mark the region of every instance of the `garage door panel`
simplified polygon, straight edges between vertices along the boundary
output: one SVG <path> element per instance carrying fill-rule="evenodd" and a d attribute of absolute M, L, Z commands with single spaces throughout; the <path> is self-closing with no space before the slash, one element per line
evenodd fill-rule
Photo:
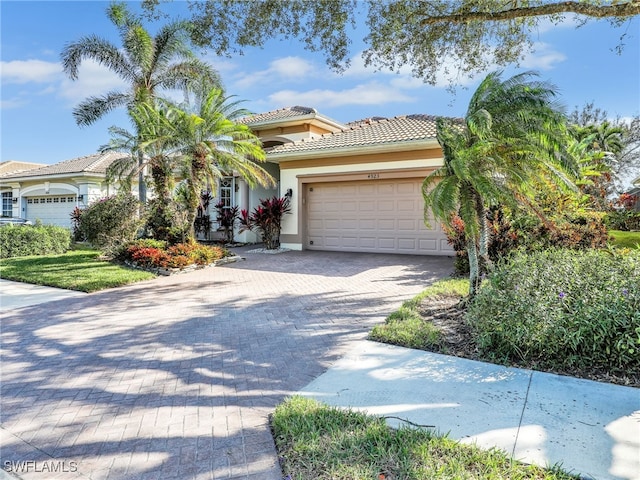
<path fill-rule="evenodd" d="M 398 241 L 398 248 L 401 250 L 408 250 L 412 251 L 416 250 L 416 239 L 410 238 L 399 238 Z"/>
<path fill-rule="evenodd" d="M 396 201 L 388 200 L 379 200 L 377 203 L 377 210 L 380 212 L 395 212 L 397 209 L 395 202 Z"/>
<path fill-rule="evenodd" d="M 431 229 L 424 225 L 423 201 L 421 189 L 422 179 L 400 179 L 381 182 L 376 180 L 368 181 L 336 183 L 321 183 L 308 185 L 307 194 L 307 248 L 324 250 L 401 253 L 437 255 L 449 255 L 453 253 L 438 223 L 433 221 Z"/>
<path fill-rule="evenodd" d="M 397 227 L 399 231 L 416 231 L 418 228 L 419 222 L 413 219 L 402 219 L 402 218 L 397 220 Z"/>
<path fill-rule="evenodd" d="M 378 229 L 381 230 L 388 230 L 395 231 L 396 229 L 396 223 L 395 219 L 379 219 L 377 222 Z"/>
<path fill-rule="evenodd" d="M 400 194 L 407 194 L 412 195 L 416 194 L 419 190 L 419 188 L 420 184 L 417 184 L 413 182 L 399 182 L 397 185 L 397 193 Z"/>

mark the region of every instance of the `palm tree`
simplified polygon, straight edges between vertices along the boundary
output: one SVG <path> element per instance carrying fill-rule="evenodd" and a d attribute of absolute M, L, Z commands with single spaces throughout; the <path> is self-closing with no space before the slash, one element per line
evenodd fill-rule
<path fill-rule="evenodd" d="M 203 82 L 196 92 L 195 107 L 176 110 L 176 117 L 173 126 L 172 136 L 178 143 L 177 151 L 186 188 L 184 193 L 187 207 L 187 223 L 191 230 L 190 236 L 194 236 L 193 226 L 196 216 L 201 194 L 208 182 L 212 183 L 226 175 L 236 171 L 252 188 L 259 184 L 264 186 L 275 185 L 275 181 L 268 172 L 256 163 L 264 161 L 266 157 L 259 138 L 245 125 L 237 122 L 238 119 L 249 114 L 248 110 L 237 108 L 240 102 L 231 100 L 218 88 L 212 87 Z"/>
<path fill-rule="evenodd" d="M 423 183 L 423 194 L 425 202 L 425 216 L 431 210 L 436 219 L 451 227 L 456 213 L 463 220 L 465 237 L 470 267 L 470 296 L 474 296 L 479 286 L 479 256 L 488 261 L 489 226 L 486 212 L 493 206 L 519 204 L 534 208 L 530 201 L 532 181 L 543 176 L 568 186 L 573 185 L 566 170 L 576 171 L 572 159 L 565 155 L 563 146 L 566 136 L 564 118 L 560 108 L 553 100 L 556 94 L 555 88 L 547 83 L 535 80 L 536 74 L 532 72 L 522 73 L 502 82 L 499 71 L 488 75 L 481 83 L 471 99 L 464 119 L 459 121 L 441 118 L 437 122 L 437 138 L 443 150 L 444 165 L 426 178 Z"/>
<path fill-rule="evenodd" d="M 174 22 L 161 28 L 154 37 L 142 26 L 140 19 L 129 12 L 125 3 L 114 3 L 107 8 L 107 15 L 118 30 L 122 44 L 122 49 L 104 39 L 94 35 L 87 36 L 66 45 L 61 55 L 64 72 L 74 81 L 78 78 L 79 68 L 83 60 L 91 59 L 113 71 L 128 84 L 129 88 L 125 91 L 112 91 L 100 96 L 92 96 L 83 101 L 74 109 L 73 114 L 78 125 L 85 126 L 93 123 L 115 108 L 126 107 L 130 115 L 134 106 L 149 101 L 157 95 L 159 89 L 172 89 L 184 87 L 190 80 L 203 77 L 216 84 L 220 84 L 218 75 L 209 65 L 197 59 L 188 47 L 187 36 L 190 24 L 183 22 Z M 139 180 L 141 201 L 146 201 L 146 192 L 141 171 Z"/>
<path fill-rule="evenodd" d="M 133 106 L 129 112 L 138 128 L 136 134 L 116 126 L 109 128 L 112 138 L 109 144 L 101 147 L 100 151 L 123 151 L 131 154 L 115 161 L 108 167 L 108 179 L 116 178 L 129 188 L 133 178 L 143 170 L 149 169 L 155 196 L 149 203 L 148 226 L 156 239 L 167 240 L 174 221 L 173 191 L 175 186 L 175 171 L 177 167 L 175 156 L 177 143 L 172 134 L 173 130 L 172 123 L 175 119 L 176 109 L 156 101 L 152 103 L 145 102 Z"/>
<path fill-rule="evenodd" d="M 582 173 L 581 190 L 589 197 L 592 204 L 595 208 L 604 211 L 611 207 L 607 197 L 612 192 L 617 159 L 624 149 L 624 129 L 619 126 L 612 125 L 607 120 L 599 124 L 590 124 L 585 126 L 573 125 L 570 131 L 576 142 L 575 149 L 579 153 L 582 166 Z"/>

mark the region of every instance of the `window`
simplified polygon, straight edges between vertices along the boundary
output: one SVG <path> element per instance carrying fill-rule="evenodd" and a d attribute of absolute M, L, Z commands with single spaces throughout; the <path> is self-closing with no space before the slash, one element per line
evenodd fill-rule
<path fill-rule="evenodd" d="M 220 200 L 223 204 L 225 208 L 231 208 L 234 203 L 233 199 L 234 189 L 234 177 L 223 177 L 220 181 Z"/>
<path fill-rule="evenodd" d="M 13 217 L 13 205 L 12 192 L 2 192 L 2 217 Z"/>

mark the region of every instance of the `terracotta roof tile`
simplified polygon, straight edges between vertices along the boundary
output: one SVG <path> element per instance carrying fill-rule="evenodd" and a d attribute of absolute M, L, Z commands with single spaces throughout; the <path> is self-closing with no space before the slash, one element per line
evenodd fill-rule
<path fill-rule="evenodd" d="M 61 162 L 56 164 L 44 166 L 36 169 L 8 175 L 2 177 L 3 180 L 11 178 L 36 177 L 47 175 L 56 175 L 80 173 L 88 173 L 105 174 L 108 167 L 116 160 L 127 155 L 116 152 L 108 152 L 89 155 Z"/>
<path fill-rule="evenodd" d="M 239 123 L 244 123 L 249 125 L 254 124 L 268 122 L 272 122 L 292 119 L 298 117 L 305 116 L 318 113 L 316 109 L 302 106 L 293 106 L 272 111 L 248 116 L 239 120 Z"/>
<path fill-rule="evenodd" d="M 312 151 L 354 147 L 421 140 L 436 139 L 436 116 L 416 114 L 390 118 L 378 117 L 347 123 L 347 128 L 335 133 L 325 134 L 319 137 L 276 146 L 270 150 L 268 154 L 275 154 Z"/>

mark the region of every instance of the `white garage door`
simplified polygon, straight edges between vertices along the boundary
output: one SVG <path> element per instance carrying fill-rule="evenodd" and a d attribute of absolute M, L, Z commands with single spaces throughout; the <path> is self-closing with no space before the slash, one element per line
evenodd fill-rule
<path fill-rule="evenodd" d="M 53 195 L 54 196 L 32 197 L 27 197 L 26 202 L 26 213 L 25 217 L 34 222 L 39 219 L 44 224 L 56 225 L 66 227 L 71 227 L 71 222 L 70 215 L 76 205 L 76 196 L 72 195 L 67 196 Z"/>
<path fill-rule="evenodd" d="M 400 180 L 383 180 L 308 184 L 307 189 L 307 248 L 321 250 L 394 253 L 429 255 L 449 255 L 454 254 L 438 222 L 431 222 L 432 228 L 425 227 L 423 216 L 423 200 L 421 191 L 422 179 L 402 179 Z"/>

